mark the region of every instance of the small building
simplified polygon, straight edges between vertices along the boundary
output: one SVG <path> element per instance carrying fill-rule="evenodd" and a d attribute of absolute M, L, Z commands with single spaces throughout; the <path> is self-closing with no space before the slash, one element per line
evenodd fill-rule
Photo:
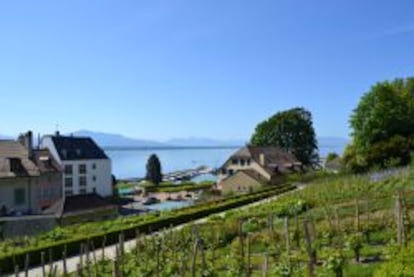
<path fill-rule="evenodd" d="M 245 146 L 232 155 L 223 165 L 219 170 L 218 175 L 218 188 L 224 193 L 232 191 L 235 192 L 248 192 L 259 188 L 264 185 L 276 185 L 280 183 L 284 174 L 300 171 L 302 168 L 302 164 L 291 154 L 278 148 L 269 146 L 265 147 L 251 146 Z"/>
<path fill-rule="evenodd" d="M 111 161 L 100 147 L 89 137 L 83 137 L 63 136 L 57 133 L 53 136 L 44 136 L 41 141 L 41 146 L 48 149 L 52 154 L 63 169 L 63 191 L 65 196 L 95 193 L 103 197 L 107 197 L 112 196 L 113 191 L 112 186 L 112 180 Z"/>
<path fill-rule="evenodd" d="M 0 207 L 2 215 L 39 214 L 45 209 L 57 201 L 62 197 L 62 174 L 61 169 L 47 149 L 33 149 L 32 136 L 32 132 L 27 132 L 26 134 L 20 135 L 17 141 L 11 140 L 0 140 Z"/>
<path fill-rule="evenodd" d="M 267 183 L 267 180 L 263 178 L 260 174 L 253 170 L 245 169 L 247 170 L 240 170 L 235 173 L 224 180 L 220 184 L 222 193 L 227 194 L 232 192 L 245 193 L 249 193 L 261 189 L 263 185 Z"/>
<path fill-rule="evenodd" d="M 39 182 L 40 173 L 38 168 L 36 166 L 29 158 L 28 151 L 19 142 L 11 140 L 0 140 L 0 207 L 2 215 L 25 214 L 35 213 L 40 211 L 35 198 L 35 189 Z"/>

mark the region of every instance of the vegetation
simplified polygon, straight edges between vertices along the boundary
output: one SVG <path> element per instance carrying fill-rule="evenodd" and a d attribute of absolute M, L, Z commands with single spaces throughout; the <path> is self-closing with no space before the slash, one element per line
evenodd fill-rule
<path fill-rule="evenodd" d="M 350 122 L 353 131 L 352 134 L 353 142 L 346 149 L 343 160 L 347 170 L 354 172 L 362 172 L 374 168 L 384 168 L 405 165 L 409 164 L 411 158 L 410 154 L 414 149 L 414 78 L 398 79 L 391 82 L 383 82 L 375 84 L 361 99 L 357 107 L 351 116 Z"/>
<path fill-rule="evenodd" d="M 147 172 L 146 175 L 146 180 L 151 182 L 156 185 L 160 184 L 162 181 L 161 163 L 157 155 L 156 154 L 152 154 L 149 158 L 146 167 Z"/>
<path fill-rule="evenodd" d="M 91 243 L 95 246 L 113 244 L 117 242 L 120 232 L 124 235 L 126 239 L 135 238 L 137 230 L 141 233 L 146 233 L 164 228 L 181 224 L 219 212 L 241 206 L 285 192 L 293 189 L 295 186 L 287 186 L 276 188 L 271 188 L 253 193 L 248 195 L 240 195 L 219 200 L 207 202 L 202 204 L 172 211 L 161 212 L 161 214 L 148 214 L 141 216 L 126 217 L 108 221 L 84 223 L 63 227 L 56 228 L 52 231 L 47 233 L 32 237 L 25 237 L 6 240 L 0 243 L 0 268 L 2 272 L 14 270 L 14 263 L 23 265 L 26 258 L 26 254 L 30 254 L 30 264 L 39 266 L 41 253 L 50 251 L 57 253 L 55 257 L 61 257 L 61 254 L 65 249 L 67 256 L 79 254 L 81 244 Z"/>
<path fill-rule="evenodd" d="M 326 162 L 329 162 L 334 160 L 340 157 L 339 156 L 336 152 L 331 152 L 327 154 L 326 158 Z"/>
<path fill-rule="evenodd" d="M 148 184 L 143 185 L 147 192 L 165 192 L 170 193 L 184 191 L 190 191 L 205 190 L 213 188 L 216 182 L 212 182 L 208 181 L 198 183 L 192 182 L 187 181 L 180 184 L 176 184 L 168 182 L 163 182 L 158 185 Z"/>
<path fill-rule="evenodd" d="M 137 247 L 127 254 L 119 250 L 115 261 L 105 259 L 96 263 L 85 263 L 82 269 L 84 273 L 91 272 L 101 276 L 305 276 L 311 273 L 316 276 L 413 276 L 413 243 L 404 249 L 404 242 L 397 241 L 395 194 L 398 189 L 406 192 L 403 196 L 404 207 L 410 207 L 413 202 L 414 174 L 413 169 L 402 169 L 357 176 L 347 176 L 318 180 L 304 189 L 282 196 L 276 201 L 261 204 L 247 209 L 233 210 L 223 215 L 214 215 L 209 217 L 208 221 L 175 230 L 166 230 L 160 235 L 146 237 L 139 235 L 136 239 Z M 398 210 L 405 217 L 402 226 L 407 241 L 413 240 L 414 234 L 411 230 L 414 223 L 411 219 L 414 211 L 407 208 Z M 118 249 L 123 249 L 120 242 Z"/>
<path fill-rule="evenodd" d="M 297 159 L 305 165 L 313 165 L 318 162 L 318 158 L 317 149 L 318 149 L 315 132 L 313 126 L 311 113 L 303 108 L 294 108 L 289 110 L 277 113 L 268 119 L 258 124 L 252 137 L 250 142 L 254 145 L 263 146 L 275 146 L 283 149 L 290 153 L 294 154 Z"/>

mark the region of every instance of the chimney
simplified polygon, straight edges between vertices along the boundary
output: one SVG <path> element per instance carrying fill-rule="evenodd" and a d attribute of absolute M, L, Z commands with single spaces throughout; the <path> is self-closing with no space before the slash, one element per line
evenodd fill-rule
<path fill-rule="evenodd" d="M 262 152 L 259 156 L 259 161 L 261 166 L 265 166 L 265 154 L 263 153 Z"/>
<path fill-rule="evenodd" d="M 56 131 L 55 134 L 56 137 L 59 137 L 60 136 L 60 132 L 58 131 Z"/>
<path fill-rule="evenodd" d="M 19 135 L 18 140 L 18 142 L 24 146 L 27 150 L 28 154 L 28 157 L 31 157 L 33 152 L 33 136 L 32 131 L 28 131 L 27 133 Z"/>

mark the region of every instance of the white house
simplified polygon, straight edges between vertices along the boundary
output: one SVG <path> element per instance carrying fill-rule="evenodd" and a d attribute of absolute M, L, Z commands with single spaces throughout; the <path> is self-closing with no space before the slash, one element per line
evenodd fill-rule
<path fill-rule="evenodd" d="M 106 197 L 112 195 L 112 178 L 111 161 L 100 147 L 89 137 L 84 137 L 62 136 L 58 133 L 53 136 L 44 136 L 41 141 L 41 147 L 48 148 L 51 153 L 63 168 L 63 191 L 66 196 L 85 194 L 95 193 L 101 196 Z"/>

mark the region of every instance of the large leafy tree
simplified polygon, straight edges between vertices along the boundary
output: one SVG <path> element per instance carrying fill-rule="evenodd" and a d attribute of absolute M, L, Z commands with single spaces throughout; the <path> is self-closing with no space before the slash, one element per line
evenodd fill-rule
<path fill-rule="evenodd" d="M 162 181 L 161 163 L 157 155 L 156 154 L 152 154 L 149 158 L 147 162 L 146 169 L 147 171 L 146 176 L 146 180 L 151 182 L 156 185 L 160 184 Z"/>
<path fill-rule="evenodd" d="M 374 166 L 383 167 L 407 164 L 410 160 L 410 151 L 412 151 L 414 130 L 414 78 L 407 79 L 398 79 L 392 82 L 384 82 L 378 83 L 372 87 L 370 91 L 363 95 L 357 107 L 353 112 L 351 116 L 350 123 L 352 130 L 353 143 L 349 146 L 345 152 L 344 160 L 347 167 L 354 171 L 361 171 L 366 170 Z"/>
<path fill-rule="evenodd" d="M 302 163 L 309 166 L 318 162 L 317 146 L 317 142 L 312 120 L 312 116 L 310 112 L 303 108 L 294 108 L 289 110 L 276 113 L 268 119 L 258 124 L 251 139 L 251 144 L 259 146 L 274 146 L 279 147 L 294 155 Z"/>

